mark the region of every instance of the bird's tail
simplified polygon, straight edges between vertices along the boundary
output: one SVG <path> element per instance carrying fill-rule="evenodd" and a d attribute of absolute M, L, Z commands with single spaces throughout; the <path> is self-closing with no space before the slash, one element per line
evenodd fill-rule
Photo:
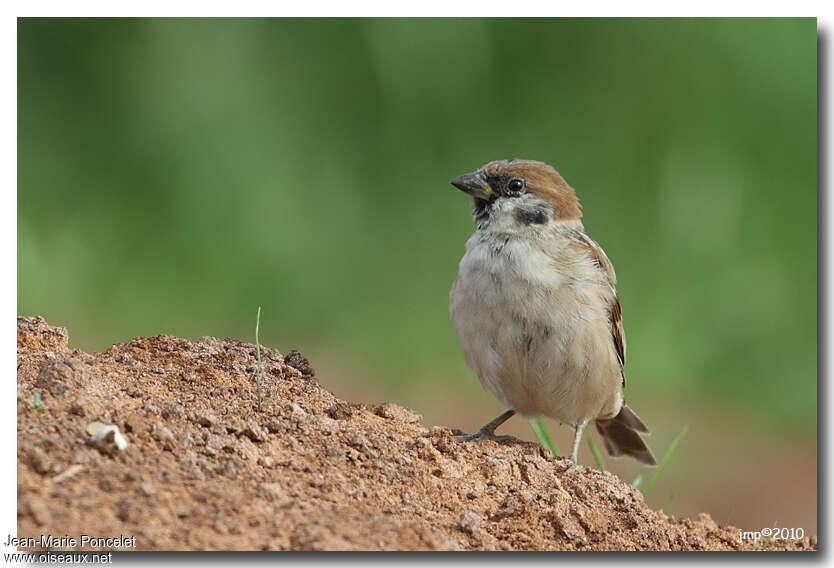
<path fill-rule="evenodd" d="M 624 404 L 618 415 L 612 419 L 596 420 L 596 429 L 604 439 L 605 444 L 608 454 L 612 456 L 628 455 L 645 464 L 652 466 L 656 465 L 656 461 L 652 453 L 638 433 L 649 433 L 648 429 L 638 416 Z"/>

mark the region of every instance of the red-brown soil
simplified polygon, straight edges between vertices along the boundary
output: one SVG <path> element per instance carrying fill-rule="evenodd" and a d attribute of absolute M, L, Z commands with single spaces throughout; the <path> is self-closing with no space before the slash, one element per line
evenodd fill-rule
<path fill-rule="evenodd" d="M 738 528 L 719 526 L 705 513 L 695 520 L 673 518 L 647 507 L 641 494 L 612 474 L 589 468 L 566 475 L 569 463 L 528 442 L 455 443 L 450 428 L 424 428 L 419 414 L 391 403 L 369 406 L 341 401 L 316 382 L 311 364 L 297 351 L 284 356 L 276 350 L 262 347 L 263 405 L 257 411 L 255 345 L 207 337 L 195 342 L 163 335 L 137 339 L 94 354 L 69 349 L 66 330 L 36 318 L 18 318 L 18 536 L 135 536 L 137 550 L 220 550 L 760 550 L 763 542 L 740 541 Z M 96 421 L 119 426 L 130 444 L 124 451 L 106 452 L 89 443 L 88 424 Z M 767 550 L 815 550 L 816 536 L 799 540 L 771 540 Z M 34 392 L 41 394 L 41 409 L 33 409 Z"/>

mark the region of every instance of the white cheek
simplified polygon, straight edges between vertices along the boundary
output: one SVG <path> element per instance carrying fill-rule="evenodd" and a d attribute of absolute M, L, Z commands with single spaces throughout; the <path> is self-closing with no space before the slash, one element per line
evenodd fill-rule
<path fill-rule="evenodd" d="M 546 224 L 527 224 L 518 222 L 518 216 L 521 211 L 529 211 L 533 209 L 548 210 L 552 218 L 552 208 L 550 204 L 538 197 L 528 193 L 518 197 L 499 199 L 494 205 L 489 218 L 489 222 L 485 229 L 490 232 L 511 234 L 521 236 L 534 237 L 547 230 Z"/>

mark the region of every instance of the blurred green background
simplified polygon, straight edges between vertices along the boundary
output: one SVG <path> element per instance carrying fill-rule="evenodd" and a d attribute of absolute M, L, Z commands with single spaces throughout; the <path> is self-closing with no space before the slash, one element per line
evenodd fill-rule
<path fill-rule="evenodd" d="M 691 431 L 650 503 L 684 515 L 708 509 L 716 519 L 753 529 L 791 522 L 810 531 L 816 528 L 817 246 L 817 28 L 815 19 L 602 20 L 598 19 L 84 20 L 20 19 L 18 28 L 18 310 L 69 327 L 72 346 L 96 351 L 138 335 L 233 336 L 252 341 L 256 307 L 262 305 L 261 341 L 284 351 L 298 347 L 312 360 L 322 382 L 342 396 L 371 401 L 390 399 L 415 407 L 428 421 L 473 430 L 502 410 L 466 368 L 449 321 L 446 301 L 466 239 L 473 229 L 470 201 L 447 181 L 494 158 L 522 157 L 549 161 L 576 188 L 584 207 L 586 229 L 606 250 L 616 267 L 628 342 L 628 400 L 655 432 L 650 442 L 659 455 L 685 422 Z M 519 419 L 509 430 L 531 439 L 529 428 Z M 624 478 L 639 470 L 618 460 Z M 788 486 L 801 496 L 778 500 Z"/>

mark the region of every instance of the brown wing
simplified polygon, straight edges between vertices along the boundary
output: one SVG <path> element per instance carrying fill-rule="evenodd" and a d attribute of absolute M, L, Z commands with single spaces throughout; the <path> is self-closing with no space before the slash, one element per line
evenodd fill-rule
<path fill-rule="evenodd" d="M 622 319 L 621 305 L 617 296 L 615 296 L 610 307 L 609 315 L 611 327 L 612 336 L 620 363 L 621 373 L 625 363 L 625 340 Z"/>
<path fill-rule="evenodd" d="M 612 264 L 600 246 L 581 231 L 576 231 L 576 237 L 586 248 L 592 259 L 603 272 L 613 293 L 613 298 L 609 306 L 609 318 L 612 337 L 620 365 L 622 377 L 622 384 L 625 388 L 625 379 L 623 369 L 625 362 L 626 347 L 621 305 L 616 293 L 616 275 Z"/>

